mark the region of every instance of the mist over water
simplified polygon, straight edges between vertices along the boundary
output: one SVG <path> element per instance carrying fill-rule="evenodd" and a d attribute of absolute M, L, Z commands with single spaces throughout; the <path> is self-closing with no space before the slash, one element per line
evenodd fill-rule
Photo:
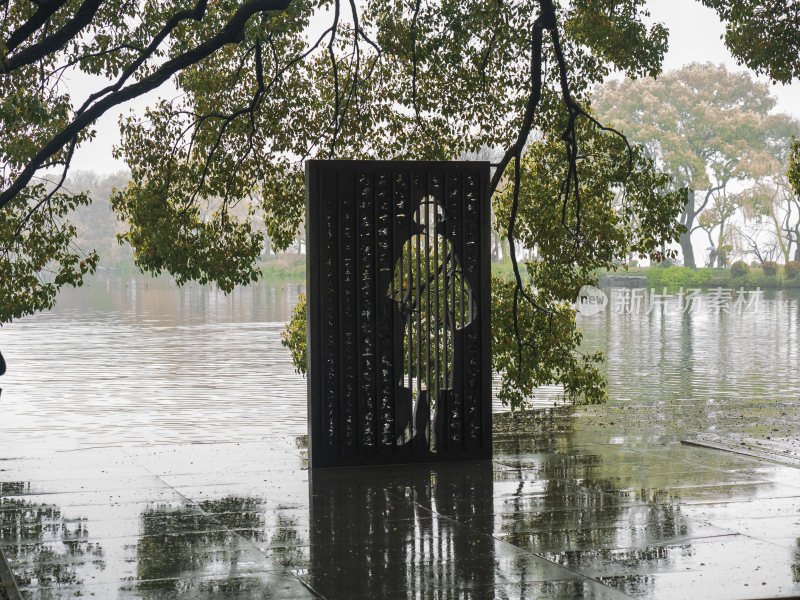
<path fill-rule="evenodd" d="M 123 278 L 106 272 L 81 289 L 65 289 L 52 311 L 25 318 L 0 328 L 0 346 L 8 364 L 8 372 L 0 381 L 0 458 L 112 445 L 261 440 L 278 435 L 298 435 L 306 432 L 306 381 L 294 369 L 279 336 L 304 285 L 290 282 L 260 282 L 227 295 L 209 286 L 190 285 L 180 288 L 167 279 Z M 734 398 L 800 396 L 800 321 L 797 294 L 767 293 L 759 313 L 740 315 L 684 314 L 661 311 L 649 315 L 616 314 L 611 308 L 596 316 L 577 318 L 585 334 L 585 349 L 606 351 L 610 401 L 716 402 Z M 559 391 L 551 387 L 538 394 L 537 406 L 551 406 Z M 495 398 L 495 411 L 504 409 Z"/>

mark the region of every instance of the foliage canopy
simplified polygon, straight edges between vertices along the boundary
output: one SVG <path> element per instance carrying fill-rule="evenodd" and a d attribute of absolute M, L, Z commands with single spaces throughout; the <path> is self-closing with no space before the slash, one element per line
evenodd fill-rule
<path fill-rule="evenodd" d="M 531 310 L 535 340 L 521 340 L 519 321 L 495 319 L 499 332 L 512 331 L 518 359 L 499 351 L 499 365 L 524 393 L 531 382 L 572 381 L 575 390 L 595 390 L 598 379 L 589 363 L 546 362 L 548 356 L 574 356 L 579 342 L 573 315 L 564 305 L 593 266 L 609 264 L 623 252 L 659 256 L 659 247 L 678 232 L 672 221 L 677 196 L 662 193 L 667 181 L 636 150 L 625 159 L 599 131 L 588 107 L 589 93 L 613 68 L 633 78 L 658 75 L 667 44 L 667 30 L 659 24 L 648 25 L 645 0 L 520 0 L 515 2 L 352 0 L 198 0 L 192 1 L 60 0 L 37 2 L 7 2 L 0 26 L 0 241 L 0 306 L 8 307 L 0 322 L 49 307 L 60 285 L 79 285 L 97 262 L 94 253 L 79 254 L 66 216 L 86 199 L 61 190 L 75 148 L 93 137 L 92 123 L 107 111 L 170 80 L 179 90 L 178 97 L 160 100 L 144 114 L 123 118 L 118 153 L 130 166 L 133 181 L 113 196 L 113 209 L 128 225 L 121 237 L 133 246 L 135 263 L 145 272 L 169 272 L 179 281 L 214 282 L 225 290 L 254 279 L 267 236 L 275 250 L 288 246 L 303 218 L 301 162 L 310 158 L 448 159 L 486 147 L 503 149 L 491 183 L 499 208 L 514 257 L 516 235 L 542 258 L 529 266 L 537 290 L 525 289 L 515 261 L 515 282 L 499 285 L 498 303 L 509 302 L 520 320 Z M 83 101 L 73 99 L 61 76 L 74 69 L 108 80 Z M 604 161 L 597 173 L 584 167 L 595 153 L 630 164 L 631 179 L 621 178 L 619 169 Z M 708 1 L 728 22 L 739 23 L 730 6 L 750 3 Z M 540 141 L 522 158 L 534 130 Z M 554 249 L 550 239 L 564 241 L 564 251 Z M 552 239 L 533 233 L 545 225 Z M 786 76 L 772 61 L 769 73 Z M 792 58 L 781 58 L 792 75 Z"/>
<path fill-rule="evenodd" d="M 773 81 L 788 83 L 795 78 L 800 77 L 800 0 L 702 0 L 703 4 L 714 9 L 726 24 L 725 43 L 739 62 L 758 73 L 768 75 Z"/>

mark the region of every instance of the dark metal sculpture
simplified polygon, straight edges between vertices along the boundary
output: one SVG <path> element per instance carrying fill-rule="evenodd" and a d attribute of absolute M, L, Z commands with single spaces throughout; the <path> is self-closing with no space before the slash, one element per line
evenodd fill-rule
<path fill-rule="evenodd" d="M 306 167 L 307 196 L 309 451 L 313 467 L 490 457 L 491 449 L 491 421 L 489 209 L 488 201 L 489 163 L 483 162 L 309 161 Z"/>

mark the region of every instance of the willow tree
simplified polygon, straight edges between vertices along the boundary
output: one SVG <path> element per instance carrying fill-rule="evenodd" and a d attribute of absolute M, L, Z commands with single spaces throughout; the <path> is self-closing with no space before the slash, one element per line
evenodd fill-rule
<path fill-rule="evenodd" d="M 549 0 L 496 1 L 302 0 L 195 1 L 57 0 L 47 2 L 7 2 L 0 26 L 0 235 L 4 246 L 0 264 L 0 322 L 49 307 L 60 285 L 79 285 L 96 264 L 97 255 L 73 248 L 74 231 L 66 219 L 73 207 L 89 200 L 61 188 L 75 148 L 93 137 L 92 124 L 105 112 L 170 80 L 181 93 L 122 120 L 118 155 L 130 165 L 132 182 L 113 197 L 113 208 L 128 225 L 123 238 L 133 246 L 135 262 L 144 272 L 170 272 L 179 281 L 215 282 L 224 290 L 255 280 L 266 235 L 277 250 L 289 243 L 303 215 L 301 162 L 310 158 L 448 159 L 485 146 L 504 148 L 490 181 L 492 194 L 509 184 L 512 201 L 506 225 L 514 269 L 511 322 L 517 323 L 525 306 L 545 316 L 535 344 L 513 329 L 520 364 L 535 364 L 557 348 L 561 354 L 575 352 L 574 318 L 556 330 L 553 316 L 563 303 L 563 293 L 536 299 L 525 290 L 515 251 L 515 230 L 522 194 L 523 153 L 532 132 L 561 142 L 563 168 L 547 176 L 560 179 L 550 203 L 561 208 L 560 223 L 578 250 L 560 259 L 570 264 L 592 244 L 583 216 L 592 202 L 592 194 L 582 195 L 581 168 L 585 140 L 597 126 L 588 107 L 588 92 L 614 68 L 633 78 L 658 75 L 668 36 L 662 25 L 648 25 L 644 0 L 579 0 L 562 5 Z M 107 79 L 81 103 L 73 100 L 61 79 L 72 68 Z M 585 360 L 573 366 L 576 382 L 596 377 Z M 548 362 L 536 381 L 546 382 L 558 366 Z M 511 387 L 523 372 L 509 368 L 506 380 Z"/>

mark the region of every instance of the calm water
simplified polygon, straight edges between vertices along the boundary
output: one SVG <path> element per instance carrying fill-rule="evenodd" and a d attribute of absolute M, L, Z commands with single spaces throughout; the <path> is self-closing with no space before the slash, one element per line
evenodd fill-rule
<path fill-rule="evenodd" d="M 647 295 L 638 310 L 631 310 L 631 302 L 620 302 L 620 297 L 631 290 L 604 290 L 611 298 L 606 312 L 588 317 L 577 316 L 587 348 L 604 350 L 606 356 L 610 398 L 614 401 L 657 400 L 668 403 L 686 400 L 714 402 L 729 399 L 771 399 L 800 397 L 800 316 L 798 291 L 764 291 L 761 301 L 736 309 L 734 297 L 715 308 L 712 299 L 723 295 L 715 291 L 702 294 L 699 303 L 686 312 L 679 311 L 676 291 L 647 315 Z"/>
<path fill-rule="evenodd" d="M 306 387 L 304 378 L 294 373 L 287 350 L 280 344 L 280 334 L 303 285 L 261 282 L 227 296 L 217 290 L 192 284 L 181 289 L 165 280 L 123 279 L 105 274 L 82 289 L 64 291 L 54 310 L 0 327 L 0 345 L 9 367 L 0 384 L 0 456 L 30 455 L 37 452 L 124 444 L 261 440 L 277 434 L 301 434 L 306 430 Z M 613 302 L 605 313 L 580 319 L 587 349 L 606 350 L 611 400 L 659 399 L 668 402 L 704 398 L 710 401 L 739 397 L 800 396 L 800 322 L 797 297 L 780 292 L 765 297 L 756 311 L 742 314 L 713 314 L 703 309 L 686 315 L 662 306 L 649 314 L 615 311 L 620 290 L 608 291 Z M 538 405 L 551 405 L 558 391 L 550 388 L 541 393 Z"/>
<path fill-rule="evenodd" d="M 303 285 L 262 283 L 226 295 L 217 290 L 191 284 L 181 289 L 165 280 L 128 280 L 100 276 L 85 288 L 65 290 L 53 311 L 20 320 L 0 329 L 0 346 L 8 364 L 0 398 L 0 447 L 7 456 L 11 447 L 65 449 L 115 444 L 259 439 L 274 433 L 300 433 L 305 427 L 305 380 L 294 372 L 287 350 L 281 344 L 280 334 Z"/>

